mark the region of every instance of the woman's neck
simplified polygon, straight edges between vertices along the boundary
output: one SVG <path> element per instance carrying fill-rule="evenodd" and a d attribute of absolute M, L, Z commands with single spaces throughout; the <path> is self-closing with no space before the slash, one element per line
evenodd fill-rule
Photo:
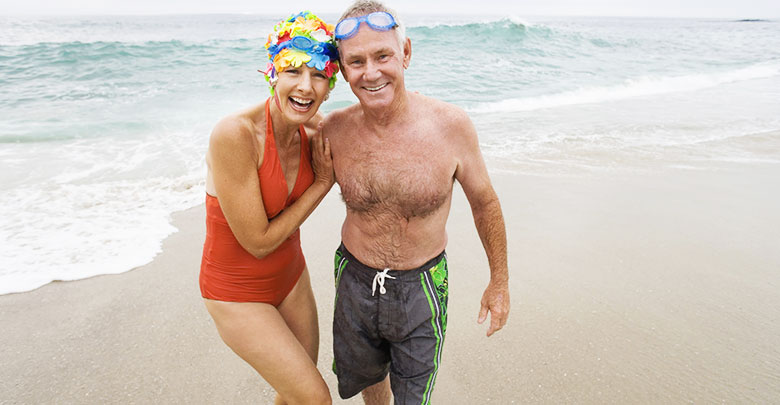
<path fill-rule="evenodd" d="M 276 146 L 286 149 L 294 142 L 296 133 L 300 125 L 296 123 L 291 123 L 286 120 L 280 108 L 278 100 L 276 96 L 274 96 L 267 102 L 271 102 L 270 109 L 270 113 Z"/>

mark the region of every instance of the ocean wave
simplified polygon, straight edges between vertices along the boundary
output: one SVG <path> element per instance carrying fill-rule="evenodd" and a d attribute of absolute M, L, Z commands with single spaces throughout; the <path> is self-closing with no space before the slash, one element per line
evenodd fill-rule
<path fill-rule="evenodd" d="M 552 94 L 533 97 L 506 99 L 499 101 L 482 103 L 466 109 L 471 112 L 504 112 L 527 111 L 571 105 L 605 102 L 652 95 L 699 90 L 729 83 L 772 77 L 780 75 L 780 64 L 763 63 L 735 70 L 719 73 L 686 75 L 670 77 L 655 77 L 645 76 L 625 81 L 620 85 L 596 87 L 583 87 L 575 90 Z"/>
<path fill-rule="evenodd" d="M 45 42 L 23 45 L 0 45 L 3 60 L 11 63 L 18 59 L 29 62 L 31 57 L 33 62 L 52 64 L 65 64 L 75 61 L 87 62 L 112 58 L 141 58 L 146 57 L 163 58 L 173 52 L 197 53 L 212 50 L 239 50 L 244 51 L 256 48 L 261 39 L 240 38 L 229 40 L 211 40 L 203 42 L 184 41 L 175 39 L 164 41 L 146 41 L 142 42 L 100 41 Z"/>
<path fill-rule="evenodd" d="M 536 34 L 545 36 L 549 36 L 552 31 L 550 28 L 540 24 L 532 24 L 516 16 L 511 16 L 493 20 L 478 21 L 466 21 L 455 23 L 438 22 L 426 23 L 410 26 L 408 30 L 408 35 L 414 39 L 430 37 L 445 37 L 454 38 L 461 37 L 494 38 L 511 39 Z"/>
<path fill-rule="evenodd" d="M 175 40 L 201 43 L 211 40 L 229 40 L 243 37 L 250 33 L 266 33 L 276 21 L 267 16 L 213 15 L 104 16 L 96 16 L 82 17 L 55 16 L 47 17 L 32 16 L 26 17 L 0 17 L 0 45 L 12 46 L 31 45 L 42 43 L 63 43 L 78 42 L 87 43 L 95 41 L 109 42 L 140 43 L 151 41 L 163 42 Z"/>
<path fill-rule="evenodd" d="M 21 120 L 6 122 L 0 122 L 0 144 L 26 144 L 45 143 L 105 138 L 107 133 L 115 137 L 128 137 L 150 131 L 154 128 L 151 123 L 138 120 L 114 120 L 110 122 L 86 119 L 79 120 L 75 122 L 62 119 L 58 117 L 52 117 L 38 122 L 33 122 Z M 66 100 L 64 96 L 59 100 Z M 88 97 L 95 99 L 94 95 Z"/>
<path fill-rule="evenodd" d="M 450 22 L 440 21 L 428 22 L 424 22 L 416 24 L 410 24 L 408 28 L 411 29 L 420 29 L 425 28 L 429 29 L 452 28 L 474 27 L 483 26 L 490 27 L 513 28 L 527 28 L 535 26 L 538 26 L 527 21 L 515 15 L 510 15 L 510 16 L 494 19 L 488 19 L 478 22 L 474 21 Z"/>

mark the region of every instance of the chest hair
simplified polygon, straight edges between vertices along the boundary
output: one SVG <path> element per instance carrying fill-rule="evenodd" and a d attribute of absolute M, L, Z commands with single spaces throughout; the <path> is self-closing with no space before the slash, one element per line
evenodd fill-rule
<path fill-rule="evenodd" d="M 425 217 L 434 212 L 446 202 L 451 193 L 453 181 L 453 165 L 442 151 L 440 147 L 430 142 L 406 142 L 395 140 L 384 143 L 370 142 L 357 143 L 350 146 L 349 158 L 341 161 L 337 173 L 344 201 L 349 209 L 362 214 L 374 216 L 394 215 L 408 219 L 415 217 Z"/>

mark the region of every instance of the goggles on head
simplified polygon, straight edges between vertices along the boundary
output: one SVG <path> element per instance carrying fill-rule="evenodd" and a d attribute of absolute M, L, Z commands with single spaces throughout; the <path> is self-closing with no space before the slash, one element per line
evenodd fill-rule
<path fill-rule="evenodd" d="M 292 48 L 306 52 L 317 53 L 323 53 L 328 54 L 329 49 L 325 46 L 329 44 L 316 41 L 304 36 L 297 36 L 276 45 L 273 45 L 268 48 L 268 52 L 273 56 L 274 56 L 285 48 Z"/>
<path fill-rule="evenodd" d="M 335 30 L 335 37 L 340 40 L 350 38 L 358 32 L 360 23 L 364 22 L 372 29 L 376 31 L 387 31 L 398 25 L 390 13 L 382 11 L 377 11 L 364 16 L 346 18 L 337 24 Z"/>

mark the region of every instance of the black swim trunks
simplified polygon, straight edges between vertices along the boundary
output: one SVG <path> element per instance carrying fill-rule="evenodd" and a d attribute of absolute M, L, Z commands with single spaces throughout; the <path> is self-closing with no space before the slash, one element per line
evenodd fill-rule
<path fill-rule="evenodd" d="M 445 251 L 416 270 L 403 270 L 375 269 L 362 264 L 352 256 L 342 244 L 335 253 L 335 275 L 336 293 L 333 329 L 334 360 L 333 369 L 337 376 L 339 393 L 342 399 L 350 398 L 369 386 L 380 382 L 390 373 L 391 387 L 396 404 L 429 404 L 440 361 L 446 328 L 448 291 L 447 280 L 448 271 Z"/>

